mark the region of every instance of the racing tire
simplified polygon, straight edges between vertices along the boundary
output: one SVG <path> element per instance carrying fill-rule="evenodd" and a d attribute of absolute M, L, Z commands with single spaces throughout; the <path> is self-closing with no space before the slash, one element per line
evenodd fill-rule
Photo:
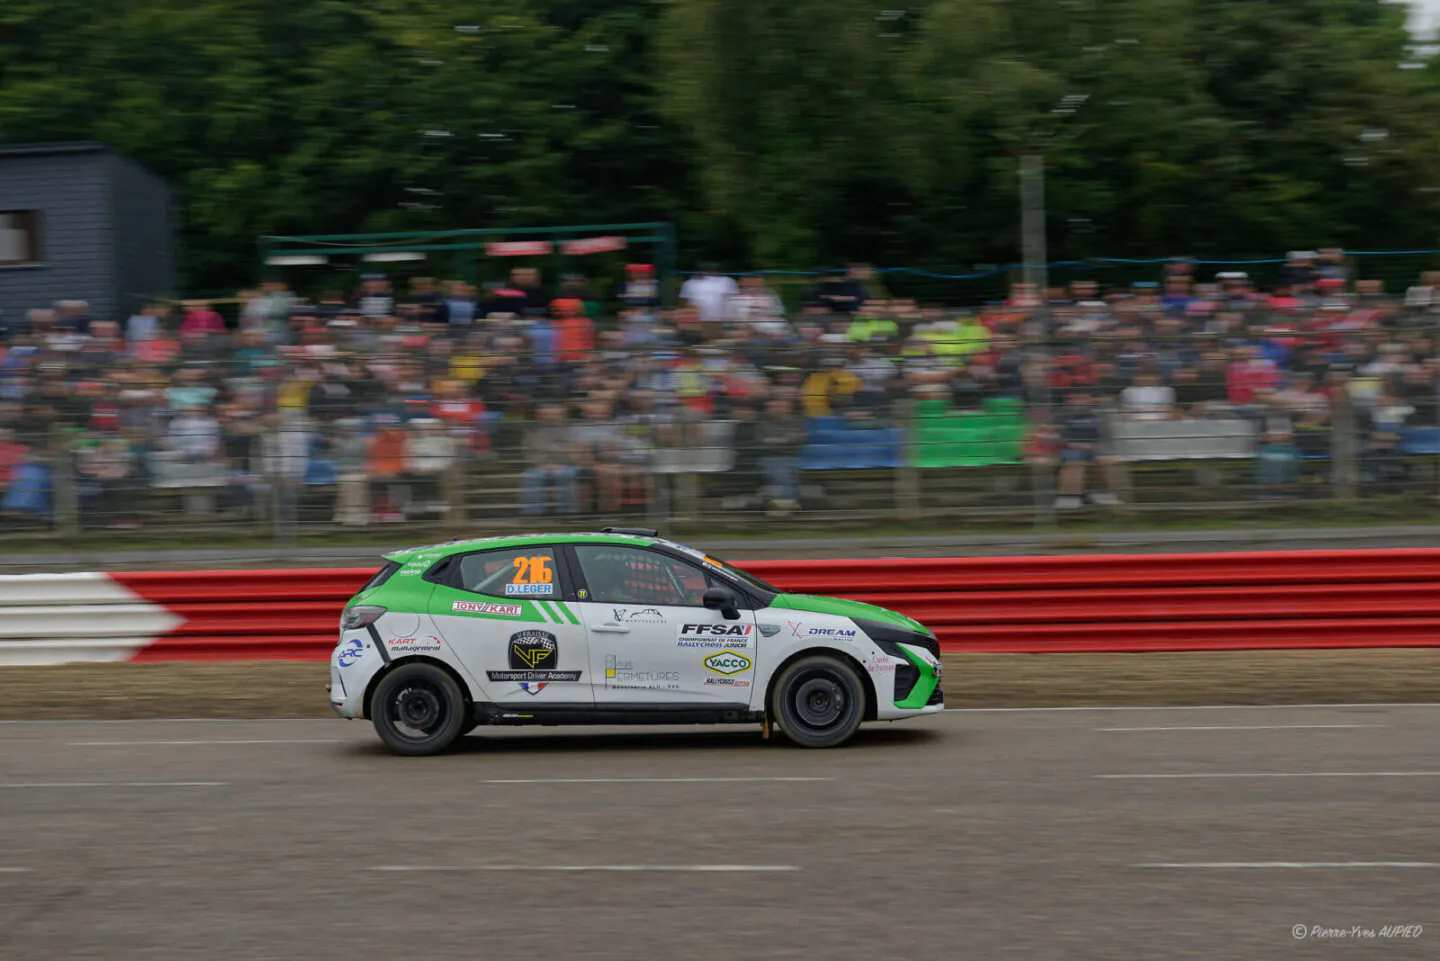
<path fill-rule="evenodd" d="M 853 667 L 838 658 L 822 655 L 801 658 L 786 668 L 777 680 L 774 690 L 773 709 L 779 725 L 789 740 L 801 747 L 826 748 L 839 746 L 852 738 L 863 720 L 866 703 L 865 687 Z"/>
<path fill-rule="evenodd" d="M 384 677 L 375 691 L 371 713 L 377 734 L 393 752 L 407 756 L 426 756 L 444 752 L 459 736 L 468 719 L 464 697 L 456 681 L 445 671 L 431 664 L 417 663 L 398 666 Z"/>

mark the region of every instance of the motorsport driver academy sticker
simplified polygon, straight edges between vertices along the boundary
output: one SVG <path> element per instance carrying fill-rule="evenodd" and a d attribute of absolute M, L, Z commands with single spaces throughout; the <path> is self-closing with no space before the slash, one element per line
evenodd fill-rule
<path fill-rule="evenodd" d="M 579 682 L 582 671 L 555 671 L 554 667 L 558 662 L 558 644 L 554 634 L 540 630 L 525 630 L 511 636 L 508 651 L 508 662 L 511 670 L 486 672 L 489 681 L 518 683 L 523 690 L 532 695 L 537 694 L 551 682 Z"/>
<path fill-rule="evenodd" d="M 749 639 L 753 629 L 752 625 L 732 624 L 694 624 L 688 623 L 681 626 L 676 646 L 682 648 L 719 650 L 730 647 L 745 648 L 749 646 Z"/>

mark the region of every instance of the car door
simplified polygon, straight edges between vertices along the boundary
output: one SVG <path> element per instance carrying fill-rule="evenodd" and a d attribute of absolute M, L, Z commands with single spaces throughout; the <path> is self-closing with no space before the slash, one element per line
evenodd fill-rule
<path fill-rule="evenodd" d="M 592 686 L 597 707 L 628 705 L 641 706 L 703 706 L 750 705 L 758 653 L 754 611 L 741 609 L 737 620 L 726 620 L 720 612 L 703 607 L 705 589 L 720 582 L 699 566 L 647 548 L 605 544 L 575 544 L 570 549 L 578 590 L 587 596 L 576 604 L 589 637 Z"/>
<path fill-rule="evenodd" d="M 549 705 L 592 706 L 590 659 L 586 629 L 577 614 L 554 547 L 527 546 L 480 551 L 451 557 L 428 603 L 432 620 L 493 703 L 533 708 Z"/>

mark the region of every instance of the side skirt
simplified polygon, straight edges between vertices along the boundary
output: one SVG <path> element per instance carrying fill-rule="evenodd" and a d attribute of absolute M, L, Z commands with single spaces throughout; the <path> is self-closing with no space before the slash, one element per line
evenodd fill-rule
<path fill-rule="evenodd" d="M 538 706 L 527 703 L 482 703 L 476 705 L 475 716 L 478 724 L 501 725 L 586 725 L 603 724 L 620 725 L 753 723 L 763 721 L 764 713 L 751 710 L 747 704 L 724 704 L 699 707 L 682 705 L 612 704 L 601 707 L 556 705 Z"/>

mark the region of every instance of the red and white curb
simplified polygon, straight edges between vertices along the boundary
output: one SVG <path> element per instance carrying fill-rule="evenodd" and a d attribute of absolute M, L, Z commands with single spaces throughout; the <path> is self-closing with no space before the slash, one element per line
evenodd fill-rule
<path fill-rule="evenodd" d="M 103 572 L 0 576 L 0 666 L 27 666 L 126 661 L 186 621 L 164 605 L 147 600 Z"/>

